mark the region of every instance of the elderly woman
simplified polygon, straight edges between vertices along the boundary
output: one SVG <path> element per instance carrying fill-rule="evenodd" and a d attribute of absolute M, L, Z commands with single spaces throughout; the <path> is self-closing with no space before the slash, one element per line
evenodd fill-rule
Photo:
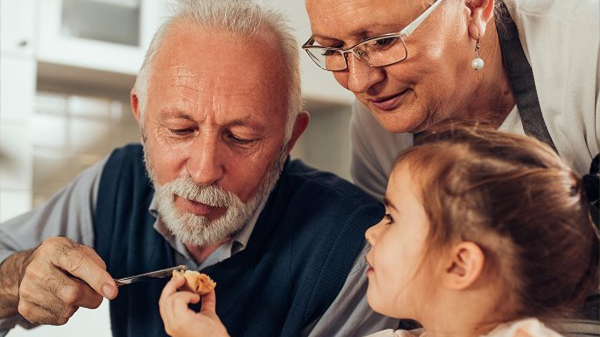
<path fill-rule="evenodd" d="M 503 131 L 531 135 L 551 145 L 563 159 L 580 173 L 588 172 L 592 158 L 599 152 L 600 77 L 598 0 L 507 0 L 503 2 L 491 0 L 306 0 L 313 34 L 303 47 L 318 66 L 332 72 L 338 82 L 356 95 L 352 122 L 353 178 L 357 184 L 378 198 L 384 195 L 387 179 L 397 153 L 413 144 L 415 136 L 433 125 L 451 120 L 469 120 L 491 125 Z"/>

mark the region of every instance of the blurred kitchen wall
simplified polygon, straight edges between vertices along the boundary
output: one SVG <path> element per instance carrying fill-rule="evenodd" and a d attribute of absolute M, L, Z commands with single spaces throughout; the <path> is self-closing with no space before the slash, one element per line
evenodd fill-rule
<path fill-rule="evenodd" d="M 168 0 L 1 0 L 0 8 L 0 221 L 14 217 L 42 203 L 84 169 L 106 156 L 113 148 L 139 139 L 139 132 L 131 113 L 128 96 L 149 41 L 167 12 Z M 291 154 L 316 167 L 335 172 L 348 179 L 350 158 L 348 128 L 352 95 L 338 85 L 331 74 L 321 70 L 301 51 L 304 99 L 311 116 L 310 126 Z M 19 328 L 10 332 L 9 337 L 30 336 L 78 336 L 97 337 L 109 335 L 107 303 L 98 310 L 80 310 L 68 324 L 62 327 L 41 327 L 29 331 Z M 278 9 L 287 14 L 300 45 L 311 35 L 303 0 L 255 0 L 262 5 Z"/>

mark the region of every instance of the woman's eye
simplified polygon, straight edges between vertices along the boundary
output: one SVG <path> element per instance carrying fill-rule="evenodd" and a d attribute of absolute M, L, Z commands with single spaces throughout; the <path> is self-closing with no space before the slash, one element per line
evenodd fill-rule
<path fill-rule="evenodd" d="M 374 46 L 379 48 L 382 49 L 386 49 L 392 46 L 399 38 L 397 37 L 389 37 L 387 38 L 382 38 L 375 41 L 374 42 Z"/>
<path fill-rule="evenodd" d="M 325 56 L 325 57 L 334 55 L 339 54 L 337 51 L 328 49 L 326 49 L 321 52 L 322 57 L 323 56 Z"/>

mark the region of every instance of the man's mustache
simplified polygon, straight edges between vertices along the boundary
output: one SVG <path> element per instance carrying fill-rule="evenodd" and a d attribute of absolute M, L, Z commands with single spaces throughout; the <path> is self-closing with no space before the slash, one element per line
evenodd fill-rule
<path fill-rule="evenodd" d="M 216 185 L 199 185 L 194 183 L 191 177 L 181 177 L 162 186 L 166 190 L 178 196 L 213 207 L 228 207 L 237 204 L 243 204 L 240 198 L 235 194 Z"/>

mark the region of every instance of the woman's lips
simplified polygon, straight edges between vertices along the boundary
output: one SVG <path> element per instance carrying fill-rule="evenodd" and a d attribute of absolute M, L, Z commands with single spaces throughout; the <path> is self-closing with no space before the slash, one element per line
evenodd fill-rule
<path fill-rule="evenodd" d="M 396 109 L 400 104 L 404 95 L 408 92 L 405 90 L 398 94 L 378 99 L 369 99 L 370 103 L 378 109 L 384 111 L 390 111 Z"/>

